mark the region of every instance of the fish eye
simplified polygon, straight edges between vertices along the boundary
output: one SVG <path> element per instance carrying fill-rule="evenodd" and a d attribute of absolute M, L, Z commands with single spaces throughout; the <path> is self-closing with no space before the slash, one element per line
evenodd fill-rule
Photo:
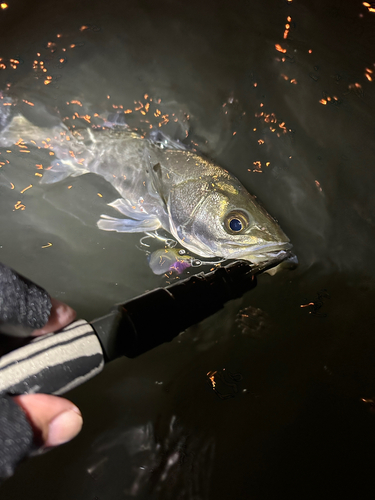
<path fill-rule="evenodd" d="M 242 222 L 238 219 L 234 218 L 230 220 L 229 225 L 230 229 L 235 232 L 238 232 L 242 230 Z"/>
<path fill-rule="evenodd" d="M 226 215 L 224 223 L 224 226 L 227 232 L 231 234 L 238 234 L 248 227 L 249 223 L 249 219 L 246 213 L 239 210 L 233 210 Z"/>

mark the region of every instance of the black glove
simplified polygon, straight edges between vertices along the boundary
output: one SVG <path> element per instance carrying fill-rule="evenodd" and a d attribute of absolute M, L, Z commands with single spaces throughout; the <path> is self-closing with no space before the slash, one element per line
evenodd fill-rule
<path fill-rule="evenodd" d="M 20 337 L 26 337 L 30 335 L 33 330 L 38 329 L 46 324 L 50 315 L 51 305 L 51 301 L 49 296 L 45 290 L 26 278 L 20 275 L 8 267 L 0 263 L 0 332 L 9 335 Z"/>
<path fill-rule="evenodd" d="M 15 468 L 21 460 L 27 457 L 34 448 L 33 443 L 33 431 L 22 409 L 11 397 L 6 396 L 0 398 L 0 481 L 12 475 Z"/>
<path fill-rule="evenodd" d="M 4 265 L 0 263 L 0 332 L 8 336 L 27 337 L 33 330 L 41 328 L 47 323 L 51 308 L 51 299 L 45 290 L 35 284 Z M 20 461 L 29 455 L 34 448 L 33 441 L 33 432 L 24 412 L 18 404 L 14 402 L 12 398 L 6 395 L 0 395 L 0 480 L 8 477 L 13 474 L 15 468 Z M 4 344 L 8 340 L 6 336 L 0 335 L 0 343 Z"/>

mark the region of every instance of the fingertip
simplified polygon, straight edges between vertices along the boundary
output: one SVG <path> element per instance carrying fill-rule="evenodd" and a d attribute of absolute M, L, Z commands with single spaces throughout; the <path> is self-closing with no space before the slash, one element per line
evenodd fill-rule
<path fill-rule="evenodd" d="M 34 440 L 37 445 L 45 448 L 57 446 L 67 442 L 74 438 L 81 430 L 83 423 L 81 412 L 73 403 L 66 399 L 56 396 L 41 394 L 35 394 L 31 395 L 20 395 L 13 398 L 21 407 L 25 413 L 34 431 Z"/>
<path fill-rule="evenodd" d="M 83 424 L 83 419 L 77 407 L 59 414 L 48 424 L 48 436 L 45 442 L 45 447 L 54 447 L 66 443 L 75 437 L 80 431 Z"/>

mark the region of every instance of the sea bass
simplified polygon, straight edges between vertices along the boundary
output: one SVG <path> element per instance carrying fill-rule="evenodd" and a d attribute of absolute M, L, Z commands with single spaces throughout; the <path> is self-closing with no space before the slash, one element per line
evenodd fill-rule
<path fill-rule="evenodd" d="M 109 204 L 120 212 L 122 216 L 118 218 L 103 214 L 97 224 L 100 229 L 108 231 L 148 233 L 162 228 L 171 234 L 182 247 L 202 258 L 245 259 L 257 264 L 284 254 L 291 246 L 289 240 L 278 224 L 234 176 L 212 162 L 186 149 L 182 145 L 164 137 L 146 139 L 124 126 L 113 126 L 72 130 L 61 124 L 48 129 L 34 125 L 22 115 L 15 115 L 0 133 L 0 146 L 9 146 L 19 141 L 39 147 L 47 147 L 55 153 L 50 169 L 43 172 L 42 183 L 54 183 L 70 176 L 74 177 L 90 172 L 102 176 L 115 187 L 121 197 Z"/>

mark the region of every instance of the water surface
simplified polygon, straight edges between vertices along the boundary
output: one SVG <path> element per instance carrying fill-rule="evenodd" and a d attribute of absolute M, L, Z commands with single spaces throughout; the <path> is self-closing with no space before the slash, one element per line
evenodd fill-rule
<path fill-rule="evenodd" d="M 99 377 L 67 395 L 81 408 L 85 421 L 83 432 L 71 443 L 27 462 L 1 487 L 3 499 L 139 499 L 314 498 L 372 498 L 374 462 L 373 454 L 375 421 L 369 401 L 375 396 L 374 289 L 374 136 L 375 14 L 360 2 L 317 1 L 219 2 L 98 2 L 31 2 L 10 0 L 8 8 L 0 11 L 2 69 L 0 73 L 0 89 L 7 87 L 22 103 L 24 113 L 43 126 L 62 116 L 87 127 L 85 117 L 127 110 L 128 123 L 144 132 L 152 126 L 191 145 L 236 175 L 251 193 L 256 194 L 293 242 L 301 265 L 296 271 L 260 278 L 257 288 L 172 342 L 134 360 L 122 359 L 110 364 Z M 37 175 L 51 161 L 47 151 L 31 150 L 25 155 L 16 147 L 0 154 L 0 259 L 46 287 L 50 293 L 74 306 L 81 317 L 91 319 L 108 311 L 110 306 L 172 280 L 153 275 L 139 246 L 139 236 L 98 231 L 96 221 L 117 194 L 103 179 L 90 174 L 47 187 L 39 185 Z"/>

